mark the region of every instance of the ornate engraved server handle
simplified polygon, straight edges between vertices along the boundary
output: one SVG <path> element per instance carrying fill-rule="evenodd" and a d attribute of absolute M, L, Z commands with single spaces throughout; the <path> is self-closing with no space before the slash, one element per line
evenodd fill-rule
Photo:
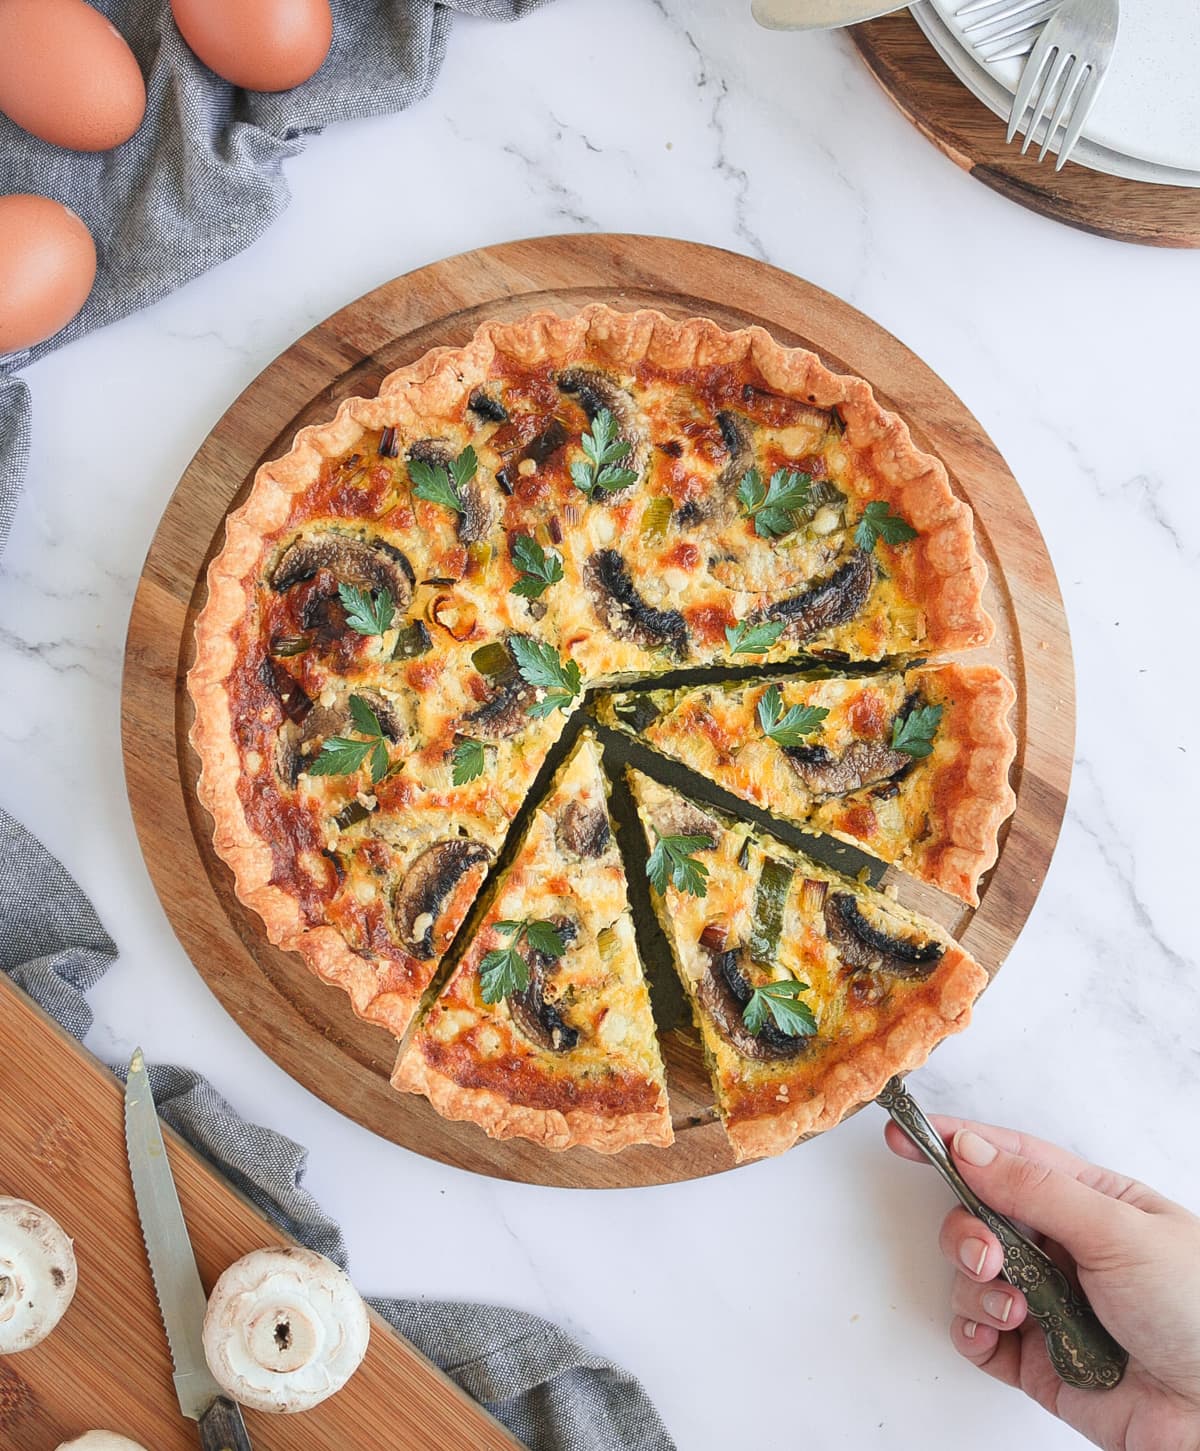
<path fill-rule="evenodd" d="M 1003 1276 L 1025 1294 L 1030 1314 L 1038 1321 L 1045 1335 L 1048 1354 L 1061 1380 L 1072 1386 L 1097 1389 L 1113 1388 L 1122 1380 L 1129 1354 L 1107 1333 L 1084 1297 L 1072 1287 L 1061 1270 L 1005 1217 L 982 1202 L 958 1172 L 941 1138 L 899 1078 L 890 1079 L 877 1100 L 938 1170 L 967 1209 L 983 1221 L 999 1239 L 1004 1252 Z"/>

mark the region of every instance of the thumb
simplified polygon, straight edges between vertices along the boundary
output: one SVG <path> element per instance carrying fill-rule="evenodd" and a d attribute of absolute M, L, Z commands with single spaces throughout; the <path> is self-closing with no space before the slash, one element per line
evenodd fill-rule
<path fill-rule="evenodd" d="M 1007 1151 L 973 1129 L 959 1128 L 951 1143 L 953 1158 L 970 1187 L 993 1209 L 1023 1222 L 1060 1243 L 1084 1267 L 1092 1267 L 1135 1230 L 1143 1214 L 1134 1206 L 1113 1198 L 1084 1182 L 1089 1165 L 1080 1164 L 1080 1173 L 1073 1173 L 1034 1158 Z M 1106 1171 L 1095 1170 L 1098 1177 Z"/>

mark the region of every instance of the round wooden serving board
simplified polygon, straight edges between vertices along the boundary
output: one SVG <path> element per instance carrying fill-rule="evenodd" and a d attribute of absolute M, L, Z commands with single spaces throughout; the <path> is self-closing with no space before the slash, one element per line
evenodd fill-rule
<path fill-rule="evenodd" d="M 1109 238 L 1168 247 L 1200 247 L 1200 189 L 1156 184 L 1112 176 L 1069 162 L 1057 173 L 1051 158 L 1039 165 L 1034 147 L 1022 157 L 1018 144 L 1005 144 L 1006 123 L 975 97 L 951 71 L 907 11 L 900 11 L 851 28 L 853 41 L 882 88 L 911 122 L 962 168 L 1008 198 L 1053 219 Z"/>
<path fill-rule="evenodd" d="M 488 318 L 511 319 L 545 306 L 567 314 L 594 300 L 629 309 L 652 305 L 674 316 L 707 315 L 729 329 L 760 322 L 783 344 L 811 347 L 829 367 L 869 378 L 883 402 L 906 418 L 919 444 L 940 456 L 975 511 L 979 544 L 990 567 L 987 606 L 997 622 L 996 642 L 981 655 L 1005 666 L 1019 690 L 1015 724 L 1020 742 L 1013 778 L 1018 804 L 978 911 L 900 878 L 902 898 L 943 921 L 992 973 L 998 968 L 1027 918 L 1046 872 L 1065 808 L 1074 734 L 1073 672 L 1068 635 L 1052 564 L 1022 492 L 976 421 L 940 379 L 883 329 L 838 299 L 784 272 L 728 252 L 668 239 L 600 234 L 534 239 L 465 253 L 392 281 L 348 306 L 296 342 L 244 391 L 213 430 L 184 474 L 153 540 L 134 603 L 125 656 L 123 738 L 127 785 L 145 859 L 167 914 L 193 962 L 230 1013 L 277 1063 L 316 1094 L 363 1125 L 417 1152 L 477 1172 L 540 1184 L 581 1187 L 634 1186 L 692 1178 L 733 1167 L 732 1156 L 715 1115 L 695 1029 L 670 1008 L 679 1001 L 669 963 L 649 963 L 666 1056 L 677 1143 L 670 1149 L 633 1148 L 611 1157 L 580 1149 L 554 1154 L 521 1140 L 493 1141 L 474 1125 L 442 1120 L 423 1099 L 390 1089 L 395 1042 L 384 1030 L 355 1018 L 342 992 L 321 983 L 299 959 L 269 945 L 260 922 L 234 896 L 231 874 L 211 849 L 211 822 L 194 797 L 199 764 L 187 741 L 192 707 L 184 685 L 208 562 L 221 545 L 225 513 L 244 498 L 259 464 L 286 451 L 299 427 L 329 418 L 343 397 L 374 394 L 385 375 L 439 345 L 461 345 Z"/>

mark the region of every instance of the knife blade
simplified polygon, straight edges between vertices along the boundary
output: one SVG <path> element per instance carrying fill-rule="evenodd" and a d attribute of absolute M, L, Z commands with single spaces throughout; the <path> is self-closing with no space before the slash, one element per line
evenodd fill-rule
<path fill-rule="evenodd" d="M 240 1409 L 228 1399 L 208 1368 L 202 1341 L 202 1328 L 207 1303 L 167 1155 L 141 1048 L 134 1052 L 129 1069 L 125 1095 L 126 1144 L 135 1199 L 159 1307 L 173 1363 L 175 1388 L 182 1415 L 200 1423 L 201 1441 L 208 1451 L 251 1451 Z"/>
<path fill-rule="evenodd" d="M 809 30 L 839 28 L 863 22 L 908 7 L 896 0 L 753 0 L 751 9 L 754 19 L 765 28 L 785 30 Z"/>

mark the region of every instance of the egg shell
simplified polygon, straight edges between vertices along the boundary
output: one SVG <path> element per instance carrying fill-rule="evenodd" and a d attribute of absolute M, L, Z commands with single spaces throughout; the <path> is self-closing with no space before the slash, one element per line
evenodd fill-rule
<path fill-rule="evenodd" d="M 26 349 L 58 332 L 79 313 L 91 290 L 96 274 L 96 249 L 90 233 L 76 214 L 56 201 L 37 195 L 20 194 L 0 197 L 0 354 Z"/>
<path fill-rule="evenodd" d="M 132 51 L 107 18 L 81 0 L 0 0 L 0 110 L 33 135 L 61 147 L 82 151 L 103 151 L 118 145 L 133 135 L 145 114 L 146 99 L 144 80 Z"/>
<path fill-rule="evenodd" d="M 328 0 L 171 0 L 172 13 L 184 40 L 202 62 L 222 78 L 245 89 L 269 92 L 286 91 L 309 79 L 320 68 L 332 41 L 333 20 Z"/>

